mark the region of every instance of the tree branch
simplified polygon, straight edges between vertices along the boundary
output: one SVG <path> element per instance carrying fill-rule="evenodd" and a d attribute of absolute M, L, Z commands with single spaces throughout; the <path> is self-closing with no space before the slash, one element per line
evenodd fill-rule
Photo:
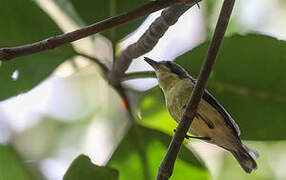
<path fill-rule="evenodd" d="M 97 23 L 92 24 L 81 29 L 76 30 L 71 32 L 46 39 L 35 43 L 9 48 L 0 48 L 0 61 L 6 61 L 11 60 L 17 57 L 28 55 L 44 51 L 53 49 L 64 44 L 72 42 L 103 31 L 122 24 L 135 19 L 146 15 L 174 4 L 183 2 L 181 0 L 156 0 L 158 1 L 153 1 L 147 4 L 128 12 L 110 18 Z"/>
<path fill-rule="evenodd" d="M 112 71 L 109 77 L 109 83 L 115 86 L 119 84 L 123 77 L 125 72 L 128 68 L 132 60 L 133 59 L 138 57 L 152 50 L 162 36 L 163 36 L 170 26 L 174 25 L 182 14 L 186 12 L 189 8 L 201 1 L 202 0 L 178 0 L 182 2 L 187 2 L 187 4 L 178 4 L 170 7 L 162 12 L 160 17 L 157 18 L 149 27 L 136 43 L 130 45 L 121 53 L 117 56 L 114 62 Z"/>
<path fill-rule="evenodd" d="M 197 108 L 202 96 L 208 79 L 214 64 L 222 41 L 232 12 L 235 0 L 224 0 L 223 6 L 217 23 L 215 32 L 209 48 L 196 85 L 190 99 L 184 112 L 176 132 L 169 146 L 168 150 L 162 163 L 159 169 L 157 180 L 167 180 L 171 177 L 176 159 L 179 151 L 184 139 L 187 132 L 191 124 L 197 110 Z"/>
<path fill-rule="evenodd" d="M 105 75 L 107 74 L 109 70 L 106 65 L 96 58 L 83 53 L 81 53 L 77 52 L 77 55 L 84 57 L 93 61 L 94 62 L 100 67 L 104 74 Z"/>
<path fill-rule="evenodd" d="M 126 73 L 123 79 L 123 81 L 131 80 L 141 78 L 156 78 L 156 76 L 154 71 L 140 71 L 136 72 Z"/>

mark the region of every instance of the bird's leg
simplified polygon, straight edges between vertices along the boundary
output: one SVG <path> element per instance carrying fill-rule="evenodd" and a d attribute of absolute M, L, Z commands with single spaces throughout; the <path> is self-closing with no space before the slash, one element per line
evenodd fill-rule
<path fill-rule="evenodd" d="M 205 140 L 209 141 L 212 139 L 209 137 L 202 137 L 192 136 L 186 135 L 186 139 L 192 138 L 195 139 Z"/>
<path fill-rule="evenodd" d="M 212 139 L 209 137 L 201 137 L 193 136 L 185 135 L 185 138 L 188 139 L 192 138 L 195 139 L 206 140 L 210 141 Z M 173 130 L 175 134 L 176 130 L 176 129 Z"/>
<path fill-rule="evenodd" d="M 191 137 L 189 135 L 185 135 L 185 138 L 188 139 Z M 174 129 L 173 131 L 175 134 L 176 130 L 176 129 Z"/>
<path fill-rule="evenodd" d="M 186 103 L 182 108 L 183 110 L 186 109 Z"/>
<path fill-rule="evenodd" d="M 200 119 L 202 119 L 207 125 L 210 129 L 213 129 L 214 127 L 213 123 L 208 121 L 202 117 L 199 113 L 196 113 L 195 116 L 195 118 Z M 193 136 L 185 135 L 185 138 L 188 139 L 192 138 L 197 139 L 206 140 L 210 141 L 212 139 L 209 137 L 201 137 Z M 182 107 L 183 109 L 184 111 L 186 107 L 186 104 Z M 176 132 L 176 129 L 174 129 L 174 132 Z"/>

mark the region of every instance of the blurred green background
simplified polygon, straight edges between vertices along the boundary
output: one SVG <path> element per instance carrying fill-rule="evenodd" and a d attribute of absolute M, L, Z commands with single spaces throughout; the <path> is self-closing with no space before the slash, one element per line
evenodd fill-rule
<path fill-rule="evenodd" d="M 161 12 L 157 12 L 148 16 L 59 48 L 55 50 L 19 58 L 9 62 L 2 63 L 0 67 L 0 180 L 25 180 L 42 179 L 53 180 L 64 179 L 68 180 L 81 179 L 155 179 L 160 164 L 165 154 L 173 132 L 177 125 L 167 112 L 163 95 L 154 78 L 129 80 L 124 82 L 135 118 L 130 117 L 124 108 L 121 98 L 113 88 L 108 85 L 99 66 L 94 61 L 99 60 L 110 68 L 114 57 L 130 44 L 136 42 L 150 24 Z M 286 84 L 285 70 L 286 66 L 286 0 L 250 0 L 236 2 L 234 12 L 216 64 L 208 84 L 208 89 L 230 113 L 240 127 L 242 139 L 250 146 L 259 152 L 258 170 L 249 175 L 244 172 L 232 156 L 218 147 L 196 140 L 186 141 L 182 148 L 171 179 L 258 180 L 274 179 L 279 180 L 286 179 L 284 167 L 286 160 L 285 124 Z M 146 0 L 135 0 L 127 2 L 112 0 L 99 1 L 83 0 L 0 0 L 0 47 L 15 46 L 34 42 L 96 22 L 137 7 L 150 1 Z M 200 9 L 194 6 L 181 17 L 177 23 L 168 30 L 152 51 L 144 55 L 157 60 L 174 60 L 185 68 L 192 76 L 197 77 L 214 29 L 222 1 L 205 0 L 200 3 Z M 152 69 L 142 61 L 143 56 L 133 60 L 128 72 L 146 71 Z"/>

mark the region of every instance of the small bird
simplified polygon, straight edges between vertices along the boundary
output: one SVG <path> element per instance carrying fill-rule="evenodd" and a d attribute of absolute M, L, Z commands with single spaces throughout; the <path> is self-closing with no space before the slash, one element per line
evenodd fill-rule
<path fill-rule="evenodd" d="M 231 152 L 245 172 L 250 173 L 258 168 L 254 159 L 258 158 L 259 154 L 241 142 L 240 137 L 240 131 L 238 126 L 230 115 L 207 90 L 205 90 L 197 110 L 196 115 L 190 127 L 189 132 L 197 137 L 192 138 L 196 138 L 201 139 L 209 143 L 215 144 Z M 196 83 L 196 80 L 192 77 L 179 65 L 171 61 L 161 61 L 157 62 L 149 58 L 145 57 L 144 60 L 154 68 L 160 87 L 163 91 L 165 98 L 167 109 L 174 120 L 179 123 L 181 119 L 184 109 L 186 106 Z"/>

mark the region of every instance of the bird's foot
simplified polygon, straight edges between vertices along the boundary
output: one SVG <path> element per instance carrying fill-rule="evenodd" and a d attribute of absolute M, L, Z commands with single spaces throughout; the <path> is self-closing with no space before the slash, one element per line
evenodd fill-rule
<path fill-rule="evenodd" d="M 185 110 L 187 105 L 186 104 L 181 108 L 184 110 Z"/>
<path fill-rule="evenodd" d="M 212 139 L 209 137 L 203 137 L 193 136 L 185 135 L 185 138 L 188 139 L 192 138 L 195 139 L 206 140 L 210 141 Z M 176 130 L 176 129 L 173 130 L 175 134 Z"/>
<path fill-rule="evenodd" d="M 212 139 L 209 137 L 204 137 L 192 136 L 186 135 L 186 139 L 191 139 L 189 138 L 197 139 L 210 141 Z"/>

